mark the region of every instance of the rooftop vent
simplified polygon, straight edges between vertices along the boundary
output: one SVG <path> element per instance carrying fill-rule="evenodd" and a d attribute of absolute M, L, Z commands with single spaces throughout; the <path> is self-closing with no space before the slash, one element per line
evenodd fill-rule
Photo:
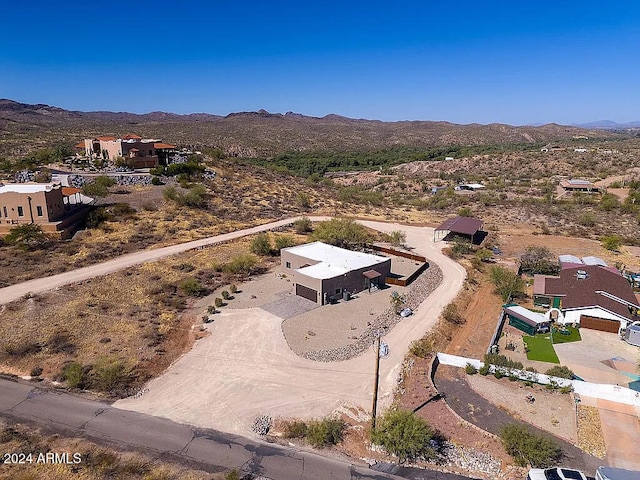
<path fill-rule="evenodd" d="M 577 279 L 579 280 L 583 280 L 588 278 L 589 276 L 587 272 L 583 270 L 578 270 L 576 276 Z"/>

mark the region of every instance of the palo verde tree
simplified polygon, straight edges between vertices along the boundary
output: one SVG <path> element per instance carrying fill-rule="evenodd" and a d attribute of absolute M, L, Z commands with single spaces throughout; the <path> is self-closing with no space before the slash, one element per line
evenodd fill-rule
<path fill-rule="evenodd" d="M 389 453 L 396 456 L 400 464 L 408 460 L 412 460 L 421 457 L 430 457 L 433 453 L 430 442 L 435 436 L 435 432 L 424 420 L 409 410 L 389 409 L 378 422 L 376 429 L 372 434 L 373 443 L 380 445 Z"/>
<path fill-rule="evenodd" d="M 371 236 L 364 226 L 357 223 L 353 219 L 339 218 L 335 218 L 328 221 L 318 223 L 315 228 L 311 236 L 313 240 L 319 241 L 343 248 L 348 248 L 363 247 L 371 241 Z"/>
<path fill-rule="evenodd" d="M 496 293 L 501 296 L 502 300 L 506 301 L 510 298 L 524 296 L 524 282 L 518 274 L 500 266 L 495 266 L 490 269 L 490 274 L 493 285 L 494 284 Z"/>
<path fill-rule="evenodd" d="M 557 261 L 554 255 L 548 248 L 541 246 L 530 245 L 520 259 L 520 271 L 524 273 L 533 274 L 542 274 L 553 275 L 558 273 L 560 269 Z"/>

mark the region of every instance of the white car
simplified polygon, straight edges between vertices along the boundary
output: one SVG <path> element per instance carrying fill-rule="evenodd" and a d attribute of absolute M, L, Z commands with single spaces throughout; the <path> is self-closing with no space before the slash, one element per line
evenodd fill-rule
<path fill-rule="evenodd" d="M 577 470 L 555 467 L 556 468 L 542 469 L 531 469 L 527 476 L 527 480 L 588 480 L 585 474 Z"/>

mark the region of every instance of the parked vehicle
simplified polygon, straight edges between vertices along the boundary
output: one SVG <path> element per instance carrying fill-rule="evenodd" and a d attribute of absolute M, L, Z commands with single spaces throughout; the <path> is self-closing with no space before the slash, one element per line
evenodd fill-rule
<path fill-rule="evenodd" d="M 602 466 L 601 465 L 596 472 L 595 480 L 636 480 L 640 479 L 640 472 L 617 468 Z"/>
<path fill-rule="evenodd" d="M 531 469 L 527 476 L 527 480 L 589 480 L 587 476 L 580 471 L 576 470 L 557 467 L 546 469 Z"/>
<path fill-rule="evenodd" d="M 400 312 L 400 316 L 404 318 L 409 316 L 412 315 L 413 312 L 412 311 L 410 308 L 405 308 Z"/>

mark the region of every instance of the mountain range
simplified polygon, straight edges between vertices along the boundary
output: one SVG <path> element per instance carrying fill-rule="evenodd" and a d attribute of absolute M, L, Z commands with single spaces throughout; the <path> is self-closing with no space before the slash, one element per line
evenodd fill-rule
<path fill-rule="evenodd" d="M 283 114 L 264 111 L 231 113 L 225 116 L 198 113 L 185 115 L 163 112 L 142 114 L 102 111 L 86 112 L 69 110 L 43 104 L 27 104 L 0 98 L 0 154 L 17 155 L 26 153 L 25 139 L 29 139 L 32 146 L 64 142 L 75 143 L 84 138 L 99 135 L 121 135 L 132 133 L 181 145 L 204 146 L 216 146 L 233 156 L 269 156 L 288 151 L 315 150 L 332 150 L 337 151 L 387 148 L 401 146 L 429 147 L 443 145 L 472 145 L 514 143 L 542 143 L 567 139 L 579 136 L 615 138 L 616 134 L 598 127 L 564 126 L 552 123 L 540 126 L 514 126 L 496 123 L 485 125 L 475 123 L 462 125 L 441 121 L 412 121 L 384 122 L 376 120 L 354 119 L 332 114 L 320 118 L 289 112 Z"/>

